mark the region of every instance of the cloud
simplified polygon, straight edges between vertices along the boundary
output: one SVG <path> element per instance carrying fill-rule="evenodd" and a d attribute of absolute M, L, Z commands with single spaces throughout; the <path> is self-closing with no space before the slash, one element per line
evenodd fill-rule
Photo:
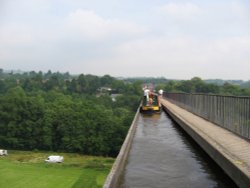
<path fill-rule="evenodd" d="M 116 19 L 105 19 L 93 12 L 95 11 L 78 9 L 70 14 L 67 20 L 67 26 L 71 31 L 81 35 L 84 38 L 92 39 L 96 40 L 105 38 L 109 37 L 120 36 L 118 37 L 127 36 L 139 35 L 146 32 L 146 28 L 139 26 L 133 22 L 129 22 L 123 21 Z"/>
<path fill-rule="evenodd" d="M 157 7 L 158 2 L 152 1 L 139 2 L 129 1 L 124 2 L 110 1 L 101 2 L 97 0 L 90 1 L 70 0 L 57 1 L 45 0 L 28 0 L 24 3 L 20 0 L 6 1 L 5 0 L 0 17 L 0 66 L 7 69 L 11 67 L 26 70 L 48 70 L 73 71 L 73 73 L 111 74 L 117 76 L 165 76 L 169 78 L 187 79 L 196 76 L 208 78 L 236 78 L 249 79 L 250 39 L 249 32 L 250 28 L 249 15 L 249 2 L 236 0 L 226 1 L 183 1 L 164 1 L 170 2 Z"/>
<path fill-rule="evenodd" d="M 202 12 L 202 10 L 198 5 L 191 3 L 174 3 L 170 2 L 172 3 L 168 3 L 159 7 L 158 6 L 158 10 L 163 13 L 173 17 L 175 18 L 182 19 L 186 19 L 190 18 L 194 16 L 196 16 Z"/>
<path fill-rule="evenodd" d="M 236 17 L 240 18 L 238 19 L 242 18 L 245 18 L 247 16 L 248 12 L 247 8 L 242 4 L 238 1 L 231 1 L 229 5 L 233 15 Z"/>
<path fill-rule="evenodd" d="M 213 46 L 214 48 L 214 53 L 218 52 L 217 53 L 217 56 L 223 58 L 228 60 L 223 62 L 226 64 L 228 62 L 230 62 L 234 64 L 235 66 L 239 65 L 240 62 L 241 66 L 249 64 L 250 54 L 250 36 L 243 36 L 241 37 L 233 37 L 223 38 L 216 41 L 215 41 Z"/>
<path fill-rule="evenodd" d="M 115 49 L 116 58 L 112 59 L 109 63 L 116 69 L 112 74 L 118 75 L 134 74 L 141 76 L 154 76 L 152 75 L 164 76 L 170 78 L 188 79 L 198 75 L 203 78 L 221 78 L 221 77 L 230 79 L 249 79 L 249 77 L 246 68 L 248 66 L 250 57 L 250 37 L 231 37 L 219 38 L 211 40 L 200 40 L 194 37 L 178 37 L 174 38 L 165 36 L 160 37 L 154 37 L 125 42 Z M 130 66 L 131 71 L 127 74 L 122 71 L 129 69 Z M 243 73 L 239 76 L 239 72 Z M 118 61 L 117 65 L 114 64 Z"/>
<path fill-rule="evenodd" d="M 18 45 L 25 46 L 31 44 L 34 40 L 33 36 L 32 35 L 32 30 L 28 25 L 15 23 L 9 23 L 9 24 L 2 26 L 0 30 L 0 40 L 3 46 L 3 44 L 6 46 L 13 46 Z"/>

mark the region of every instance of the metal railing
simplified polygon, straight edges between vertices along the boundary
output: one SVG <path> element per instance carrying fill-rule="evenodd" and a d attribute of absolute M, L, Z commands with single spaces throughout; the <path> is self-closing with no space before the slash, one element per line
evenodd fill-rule
<path fill-rule="evenodd" d="M 164 92 L 163 97 L 167 99 L 171 102 L 209 121 L 227 129 L 245 138 L 250 139 L 250 97 L 223 96 L 219 95 L 198 94 L 178 93 L 168 93 Z"/>

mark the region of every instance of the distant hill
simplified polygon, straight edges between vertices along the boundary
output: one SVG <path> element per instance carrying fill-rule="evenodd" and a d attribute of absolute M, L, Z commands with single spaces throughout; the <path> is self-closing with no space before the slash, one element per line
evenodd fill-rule
<path fill-rule="evenodd" d="M 2 69 L 3 72 L 9 74 L 9 73 L 16 74 L 21 74 L 25 73 L 25 71 L 19 70 L 4 70 Z"/>
<path fill-rule="evenodd" d="M 128 78 L 119 78 L 128 82 L 133 82 L 131 83 L 138 81 L 142 81 L 144 83 L 155 83 L 153 84 L 165 83 L 171 81 L 171 80 L 175 81 L 179 81 L 182 79 L 170 79 L 163 77 L 132 77 Z M 243 88 L 249 88 L 250 86 L 250 79 L 249 81 L 237 80 L 232 80 L 214 79 L 207 79 L 203 81 L 210 84 L 214 84 L 220 86 L 224 85 L 225 83 L 229 83 L 235 85 L 237 85 Z"/>
<path fill-rule="evenodd" d="M 250 87 L 250 79 L 249 81 L 237 80 L 231 80 L 215 79 L 208 79 L 203 81 L 207 82 L 205 83 L 210 83 L 215 84 L 221 86 L 225 84 L 225 83 L 229 83 L 234 85 L 238 85 L 243 88 L 245 88 Z"/>
<path fill-rule="evenodd" d="M 116 77 L 116 79 L 125 81 L 126 82 L 133 83 L 139 81 L 144 82 L 142 83 L 147 83 L 160 84 L 168 82 L 172 80 L 175 81 L 180 81 L 183 79 L 171 79 L 163 77 Z M 250 80 L 246 81 L 240 80 L 232 80 L 214 79 L 205 79 L 204 82 L 212 84 L 217 84 L 215 85 L 221 86 L 225 84 L 225 83 L 229 83 L 231 84 L 240 86 L 242 88 L 249 88 L 250 86 Z M 8 74 L 22 74 L 26 73 L 31 74 L 35 71 L 27 72 L 20 70 L 4 70 L 0 68 L 0 76 L 1 74 L 1 73 Z M 69 77 L 75 77 L 79 75 L 77 75 L 72 75 Z M 66 74 L 69 76 L 69 73 Z M 49 70 L 47 74 L 50 72 Z M 59 72 L 56 73 L 59 74 Z M 44 74 L 46 74 L 45 72 Z"/>
<path fill-rule="evenodd" d="M 242 88 L 250 88 L 250 80 L 248 81 L 247 81 L 240 85 Z"/>

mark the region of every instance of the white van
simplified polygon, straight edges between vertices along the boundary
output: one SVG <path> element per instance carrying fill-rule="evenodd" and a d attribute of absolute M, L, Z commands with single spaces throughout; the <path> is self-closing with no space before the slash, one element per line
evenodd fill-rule
<path fill-rule="evenodd" d="M 0 149 L 0 156 L 7 155 L 8 155 L 8 154 L 7 150 Z"/>
<path fill-rule="evenodd" d="M 64 157 L 62 156 L 49 156 L 45 161 L 45 162 L 54 163 L 62 163 L 64 161 Z"/>

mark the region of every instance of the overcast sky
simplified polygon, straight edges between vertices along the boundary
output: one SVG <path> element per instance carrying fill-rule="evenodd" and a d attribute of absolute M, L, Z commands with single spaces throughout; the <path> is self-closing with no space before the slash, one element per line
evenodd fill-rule
<path fill-rule="evenodd" d="M 250 0 L 139 0 L 5 0 L 0 0 L 0 68 L 7 70 L 11 69 L 29 71 L 33 70 L 37 71 L 41 70 L 45 72 L 49 70 L 54 71 L 100 75 L 109 74 L 113 76 L 151 76 L 158 77 L 162 76 L 175 79 L 189 79 L 195 76 L 199 76 L 203 79 L 213 78 L 250 80 Z"/>

